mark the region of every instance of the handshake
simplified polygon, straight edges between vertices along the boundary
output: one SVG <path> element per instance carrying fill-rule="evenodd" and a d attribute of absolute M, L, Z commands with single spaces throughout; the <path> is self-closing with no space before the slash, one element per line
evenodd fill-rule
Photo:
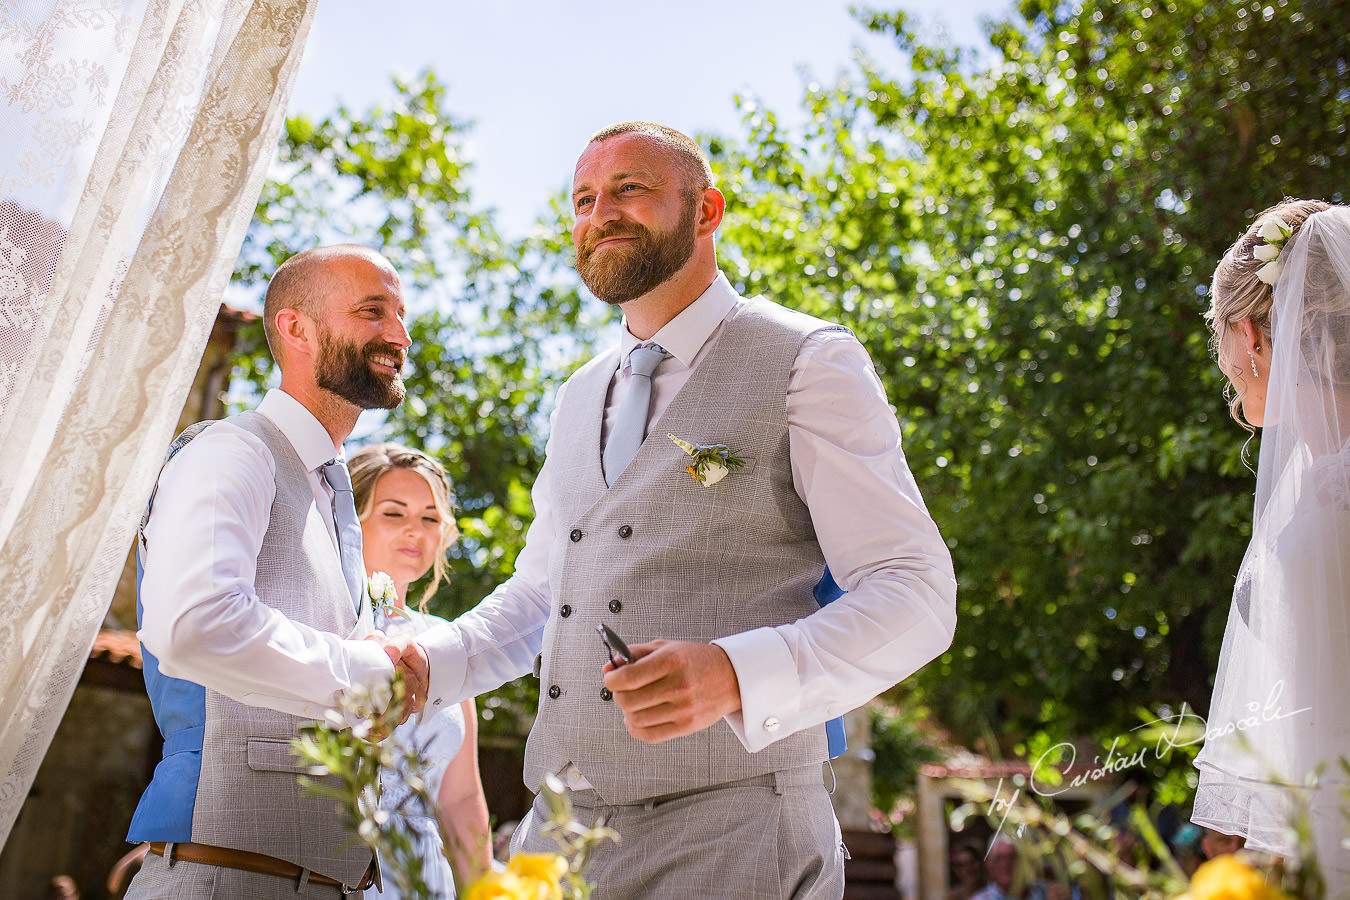
<path fill-rule="evenodd" d="M 429 661 L 424 649 L 409 637 L 402 635 L 392 637 L 376 632 L 366 637 L 380 644 L 394 665 L 397 674 L 402 676 L 405 689 L 402 714 L 399 719 L 399 725 L 422 709 L 426 701 L 429 682 Z"/>

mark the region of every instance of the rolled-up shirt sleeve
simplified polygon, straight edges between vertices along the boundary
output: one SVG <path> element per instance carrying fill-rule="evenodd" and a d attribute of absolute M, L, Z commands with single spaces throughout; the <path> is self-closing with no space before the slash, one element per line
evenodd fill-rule
<path fill-rule="evenodd" d="M 140 640 L 157 659 L 162 674 L 198 683 L 240 702 L 316 719 L 350 686 L 389 682 L 394 667 L 378 643 L 350 639 L 296 622 L 261 600 L 254 589 L 256 566 L 275 493 L 275 463 L 259 438 L 225 421 L 210 426 L 174 457 L 161 473 L 153 511 L 146 528 L 146 547 L 140 597 L 142 608 Z"/>
<path fill-rule="evenodd" d="M 950 647 L 955 627 L 955 581 L 950 554 L 926 508 L 902 452 L 899 425 L 865 349 L 846 332 L 823 332 L 807 339 L 795 360 L 786 397 L 793 484 L 809 510 L 826 563 L 846 595 L 797 622 L 735 634 L 714 641 L 729 655 L 739 681 L 742 707 L 726 719 L 744 746 L 752 753 L 786 736 L 852 710 L 917 671 Z"/>

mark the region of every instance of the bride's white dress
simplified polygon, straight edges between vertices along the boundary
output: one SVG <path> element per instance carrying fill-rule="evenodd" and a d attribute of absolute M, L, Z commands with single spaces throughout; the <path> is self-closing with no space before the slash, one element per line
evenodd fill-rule
<path fill-rule="evenodd" d="M 1205 746 L 1195 762 L 1200 771 L 1193 821 L 1226 833 L 1246 835 L 1248 846 L 1285 856 L 1301 856 L 1301 842 L 1290 828 L 1299 818 L 1310 824 L 1312 840 L 1332 898 L 1350 884 L 1350 823 L 1339 807 L 1350 805 L 1342 759 L 1350 757 L 1350 208 L 1334 207 L 1309 217 L 1281 253 L 1282 270 L 1274 289 L 1270 369 L 1258 467 L 1252 538 L 1237 577 L 1210 710 Z"/>
<path fill-rule="evenodd" d="M 445 900 L 456 897 L 452 870 L 443 852 L 443 839 L 435 818 L 414 800 L 409 800 L 411 792 L 396 771 L 381 770 L 381 809 L 393 810 L 407 804 L 414 812 L 408 819 L 418 836 L 420 855 L 424 861 L 423 876 L 431 892 L 428 898 L 417 900 Z M 423 754 L 430 764 L 425 774 L 428 794 L 433 798 L 437 797 L 446 768 L 461 746 L 465 736 L 465 723 L 460 704 L 453 704 L 428 717 L 419 725 L 413 717 L 396 729 L 393 738 L 400 747 L 426 746 Z M 410 610 L 408 617 L 377 615 L 376 626 L 389 635 L 405 634 L 414 636 L 437 620 Z M 395 900 L 401 896 L 386 873 L 382 892 L 372 888 L 364 893 L 366 899 Z"/>

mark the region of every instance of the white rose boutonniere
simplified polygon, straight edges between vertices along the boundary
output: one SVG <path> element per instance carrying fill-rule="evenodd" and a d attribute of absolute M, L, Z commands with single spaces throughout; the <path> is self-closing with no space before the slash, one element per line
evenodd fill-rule
<path fill-rule="evenodd" d="M 696 482 L 704 486 L 711 486 L 724 478 L 731 469 L 739 468 L 745 465 L 745 461 L 723 444 L 697 445 L 668 433 L 669 438 L 691 457 L 691 464 L 684 468 Z"/>
<path fill-rule="evenodd" d="M 1263 283 L 1273 286 L 1278 279 L 1282 266 L 1281 254 L 1284 245 L 1292 233 L 1292 228 L 1279 217 L 1272 217 L 1262 224 L 1257 234 L 1267 243 L 1253 248 L 1253 258 L 1264 263 L 1256 272 L 1256 277 Z"/>
<path fill-rule="evenodd" d="M 367 592 L 372 604 L 373 610 L 377 616 L 382 612 L 387 616 L 396 615 L 403 615 L 404 611 L 397 604 L 397 591 L 391 576 L 384 572 L 378 571 L 370 574 L 367 583 Z"/>

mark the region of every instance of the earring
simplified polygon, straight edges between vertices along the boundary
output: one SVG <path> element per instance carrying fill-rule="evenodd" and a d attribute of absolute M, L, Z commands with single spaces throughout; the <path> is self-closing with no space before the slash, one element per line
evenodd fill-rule
<path fill-rule="evenodd" d="M 1259 373 L 1257 369 L 1257 366 L 1255 358 L 1251 351 L 1249 351 L 1249 358 L 1251 362 L 1252 370 L 1254 377 L 1259 377 Z"/>

